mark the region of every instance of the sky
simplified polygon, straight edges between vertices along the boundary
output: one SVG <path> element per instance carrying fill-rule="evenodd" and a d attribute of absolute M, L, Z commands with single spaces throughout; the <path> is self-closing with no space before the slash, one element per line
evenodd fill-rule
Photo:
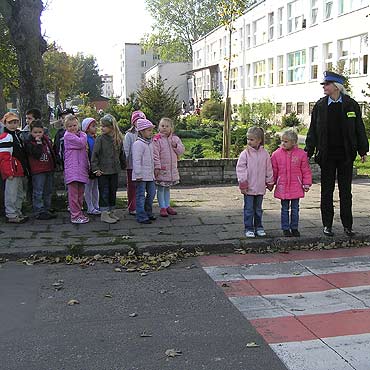
<path fill-rule="evenodd" d="M 152 20 L 145 8 L 145 0 L 47 0 L 48 5 L 41 18 L 42 26 L 42 32 L 48 42 L 55 41 L 67 54 L 74 54 L 81 52 L 94 55 L 97 60 L 101 73 L 114 74 L 119 67 L 119 46 L 126 42 L 139 42 L 142 36 L 151 31 Z"/>

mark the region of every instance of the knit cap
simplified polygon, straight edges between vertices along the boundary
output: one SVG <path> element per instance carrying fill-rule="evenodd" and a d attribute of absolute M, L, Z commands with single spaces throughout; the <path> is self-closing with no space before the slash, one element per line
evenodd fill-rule
<path fill-rule="evenodd" d="M 132 112 L 131 118 L 131 122 L 132 126 L 138 119 L 146 119 L 146 115 L 141 111 L 140 110 Z"/>
<path fill-rule="evenodd" d="M 141 131 L 146 129 L 148 128 L 152 128 L 156 127 L 152 124 L 152 122 L 146 119 L 138 119 L 137 122 L 137 131 Z"/>
<path fill-rule="evenodd" d="M 86 118 L 82 121 L 81 126 L 82 126 L 82 130 L 83 132 L 87 132 L 91 124 L 91 123 L 96 122 L 94 118 L 93 118 L 90 117 Z"/>

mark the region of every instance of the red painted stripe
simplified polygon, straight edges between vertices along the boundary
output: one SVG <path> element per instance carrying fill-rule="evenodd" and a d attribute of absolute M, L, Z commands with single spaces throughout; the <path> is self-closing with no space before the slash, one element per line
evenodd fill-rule
<path fill-rule="evenodd" d="M 245 264 L 274 263 L 291 261 L 315 259 L 338 258 L 345 257 L 366 256 L 370 256 L 370 247 L 363 247 L 361 248 L 335 249 L 315 251 L 290 251 L 289 253 L 259 254 L 249 254 L 243 255 L 237 254 L 233 254 L 222 256 L 217 255 L 201 256 L 198 258 L 203 267 L 215 266 L 235 266 Z"/>
<path fill-rule="evenodd" d="M 216 283 L 222 287 L 226 295 L 230 297 L 281 294 L 288 294 L 323 291 L 339 288 L 353 287 L 358 286 L 370 286 L 370 271 L 362 271 L 358 272 L 352 272 L 338 273 L 304 276 L 300 276 L 287 278 L 265 279 L 244 280 L 224 282 L 220 281 Z M 227 286 L 222 285 L 227 284 Z"/>
<path fill-rule="evenodd" d="M 268 343 L 278 343 L 298 341 L 305 341 L 313 339 L 370 333 L 370 309 L 364 310 L 352 310 L 333 313 L 314 315 L 304 315 L 297 317 L 285 317 L 251 320 L 251 322 Z"/>

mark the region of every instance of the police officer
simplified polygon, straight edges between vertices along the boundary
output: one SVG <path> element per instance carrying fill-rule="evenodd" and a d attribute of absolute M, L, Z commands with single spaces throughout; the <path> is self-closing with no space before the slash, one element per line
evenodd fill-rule
<path fill-rule="evenodd" d="M 366 154 L 369 149 L 369 145 L 361 115 L 361 110 L 357 102 L 349 97 L 344 87 L 345 77 L 336 73 L 325 71 L 322 84 L 325 96 L 318 101 L 313 108 L 309 130 L 306 139 L 306 150 L 309 158 L 314 155 L 315 161 L 321 166 L 321 211 L 324 235 L 333 236 L 332 226 L 334 217 L 333 196 L 336 176 L 338 183 L 340 206 L 340 217 L 346 235 L 351 237 L 355 234 L 352 229 L 353 222 L 352 211 L 352 195 L 351 191 L 353 164 L 358 152 L 363 163 L 366 159 Z"/>

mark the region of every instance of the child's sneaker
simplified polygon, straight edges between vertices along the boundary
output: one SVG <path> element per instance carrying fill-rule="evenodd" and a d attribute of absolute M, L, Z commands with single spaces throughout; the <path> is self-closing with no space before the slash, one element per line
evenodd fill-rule
<path fill-rule="evenodd" d="M 74 219 L 71 219 L 71 223 L 76 224 L 84 224 L 89 222 L 89 218 L 84 216 L 80 216 Z"/>
<path fill-rule="evenodd" d="M 101 211 L 97 209 L 94 209 L 90 212 L 86 212 L 90 215 L 101 215 Z"/>
<path fill-rule="evenodd" d="M 160 211 L 160 216 L 163 217 L 168 217 L 168 209 L 164 208 L 161 208 Z"/>
<path fill-rule="evenodd" d="M 298 229 L 292 229 L 291 232 L 292 236 L 295 237 L 300 237 L 300 231 L 299 233 Z"/>
<path fill-rule="evenodd" d="M 260 229 L 256 231 L 256 235 L 259 237 L 265 237 L 266 235 L 266 231 L 265 233 L 264 229 Z"/>
<path fill-rule="evenodd" d="M 255 235 L 254 231 L 246 231 L 245 234 L 246 237 L 249 238 L 254 238 L 255 236 Z"/>
<path fill-rule="evenodd" d="M 291 231 L 288 229 L 287 230 L 283 230 L 283 236 L 286 237 L 291 237 L 292 235 Z"/>
<path fill-rule="evenodd" d="M 115 221 L 120 221 L 120 218 L 113 212 L 115 211 L 111 211 L 110 210 L 109 215 L 111 218 L 117 220 Z"/>
<path fill-rule="evenodd" d="M 172 207 L 168 207 L 167 209 L 167 213 L 170 215 L 177 215 L 177 211 L 173 208 Z"/>
<path fill-rule="evenodd" d="M 7 223 L 13 223 L 20 224 L 26 222 L 27 220 L 19 216 L 15 216 L 17 217 L 7 218 Z"/>

